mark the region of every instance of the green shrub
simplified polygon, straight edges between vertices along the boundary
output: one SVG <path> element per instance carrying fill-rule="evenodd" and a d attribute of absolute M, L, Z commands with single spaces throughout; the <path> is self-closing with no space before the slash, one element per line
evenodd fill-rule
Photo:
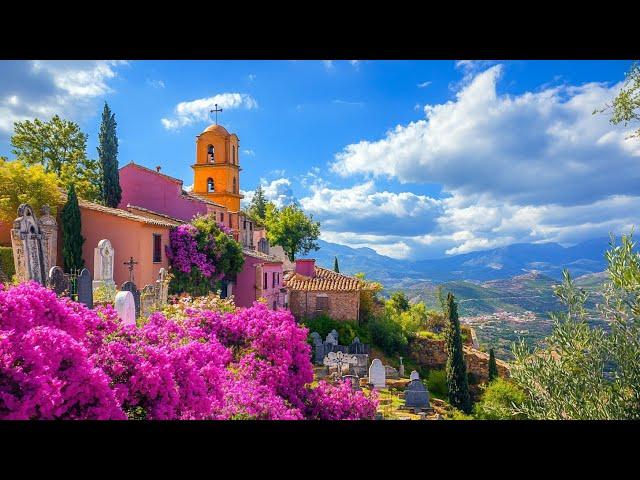
<path fill-rule="evenodd" d="M 0 247 L 0 270 L 6 274 L 10 280 L 15 273 L 15 268 L 13 256 L 13 252 L 11 247 Z"/>
<path fill-rule="evenodd" d="M 396 354 L 407 355 L 408 340 L 403 330 L 402 325 L 385 315 L 379 317 L 375 317 L 370 320 L 368 324 L 371 337 L 371 343 L 380 348 L 386 354 L 391 356 Z"/>
<path fill-rule="evenodd" d="M 323 339 L 334 329 L 338 332 L 339 338 L 340 345 L 349 345 L 355 337 L 358 337 L 362 343 L 369 343 L 371 339 L 366 327 L 361 327 L 349 321 L 340 321 L 333 319 L 325 314 L 323 314 L 316 317 L 304 319 L 302 323 L 309 329 L 309 333 L 314 332 L 318 332 Z"/>
<path fill-rule="evenodd" d="M 427 377 L 427 387 L 431 395 L 443 399 L 447 398 L 448 393 L 446 373 L 444 369 L 439 370 L 431 370 Z"/>
<path fill-rule="evenodd" d="M 497 378 L 489 383 L 483 393 L 479 402 L 474 405 L 474 414 L 477 419 L 492 420 L 511 419 L 525 419 L 524 414 L 513 414 L 513 406 L 520 406 L 525 400 L 525 395 L 523 390 L 518 387 L 515 383 L 501 378 Z"/>

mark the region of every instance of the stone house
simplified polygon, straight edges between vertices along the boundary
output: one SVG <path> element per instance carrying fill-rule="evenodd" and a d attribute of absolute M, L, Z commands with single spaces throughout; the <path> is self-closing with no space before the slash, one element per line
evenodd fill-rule
<path fill-rule="evenodd" d="M 313 317 L 324 313 L 336 320 L 359 321 L 360 295 L 363 289 L 362 282 L 355 277 L 342 274 L 315 265 L 315 259 L 300 259 L 295 261 L 295 271 L 285 273 L 285 285 L 289 295 L 289 309 L 299 322 L 306 317 Z"/>

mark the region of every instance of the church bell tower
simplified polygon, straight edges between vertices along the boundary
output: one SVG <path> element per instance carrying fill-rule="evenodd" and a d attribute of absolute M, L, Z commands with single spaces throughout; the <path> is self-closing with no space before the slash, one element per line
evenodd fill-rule
<path fill-rule="evenodd" d="M 223 127 L 217 124 L 207 127 L 196 139 L 196 162 L 192 167 L 194 171 L 194 177 L 193 192 L 205 197 L 214 202 L 225 206 L 231 212 L 240 212 L 240 200 L 244 197 L 240 193 L 239 139 L 236 134 L 231 134 Z"/>

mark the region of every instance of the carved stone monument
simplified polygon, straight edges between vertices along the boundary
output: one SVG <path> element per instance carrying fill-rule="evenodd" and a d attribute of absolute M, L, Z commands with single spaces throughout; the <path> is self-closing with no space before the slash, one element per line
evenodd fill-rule
<path fill-rule="evenodd" d="M 157 301 L 158 297 L 157 290 L 157 285 L 149 284 L 144 287 L 141 292 L 141 313 L 142 317 L 147 318 L 150 314 L 158 309 L 158 305 Z"/>
<path fill-rule="evenodd" d="M 57 238 L 58 228 L 56 220 L 51 214 L 49 205 L 44 205 L 41 209 L 41 215 L 38 219 L 38 223 L 43 237 L 43 248 L 45 259 L 45 271 L 49 272 L 52 267 L 56 265 L 57 261 Z"/>
<path fill-rule="evenodd" d="M 168 303 L 168 293 L 169 281 L 166 269 L 161 267 L 158 274 L 158 280 L 156 280 L 156 288 L 155 288 L 157 308 L 161 308 Z"/>
<path fill-rule="evenodd" d="M 352 356 L 339 351 L 337 352 L 329 352 L 323 361 L 323 364 L 329 367 L 336 367 L 338 375 L 341 376 L 345 374 L 345 365 L 347 374 L 349 370 L 349 366 L 357 364 L 357 360 L 355 356 Z"/>
<path fill-rule="evenodd" d="M 101 239 L 94 251 L 94 278 L 92 285 L 94 289 L 99 287 L 104 286 L 110 289 L 115 289 L 115 283 L 113 279 L 114 255 L 114 251 L 109 240 L 107 239 Z"/>
<path fill-rule="evenodd" d="M 405 390 L 405 406 L 417 410 L 425 408 L 430 408 L 429 395 L 428 391 L 422 382 L 418 379 L 411 381 Z"/>
<path fill-rule="evenodd" d="M 43 235 L 32 208 L 27 204 L 21 204 L 18 210 L 18 218 L 15 219 L 11 233 L 12 246 L 17 279 L 21 282 L 32 280 L 36 281 L 45 286 L 47 282 L 46 260 L 43 245 Z"/>

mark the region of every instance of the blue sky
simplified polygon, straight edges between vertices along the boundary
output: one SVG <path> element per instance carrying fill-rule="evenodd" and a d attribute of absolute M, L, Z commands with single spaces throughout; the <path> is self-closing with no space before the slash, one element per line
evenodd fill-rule
<path fill-rule="evenodd" d="M 214 100 L 224 107 L 218 121 L 240 137 L 241 187 L 249 199 L 257 184 L 262 183 L 271 199 L 284 204 L 294 197 L 322 223 L 323 239 L 353 246 L 368 246 L 383 254 L 397 257 L 430 258 L 523 242 L 555 241 L 566 244 L 629 229 L 639 221 L 640 144 L 625 138 L 630 128 L 610 126 L 605 115 L 590 115 L 614 96 L 632 62 L 620 61 L 133 61 L 16 62 L 0 60 L 0 154 L 12 158 L 9 142 L 13 121 L 35 117 L 48 118 L 55 113 L 78 122 L 89 137 L 89 153 L 94 156 L 102 102 L 106 100 L 117 116 L 121 165 L 133 160 L 191 183 L 196 135 L 214 120 L 206 114 Z"/>

